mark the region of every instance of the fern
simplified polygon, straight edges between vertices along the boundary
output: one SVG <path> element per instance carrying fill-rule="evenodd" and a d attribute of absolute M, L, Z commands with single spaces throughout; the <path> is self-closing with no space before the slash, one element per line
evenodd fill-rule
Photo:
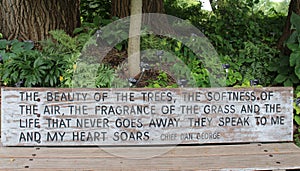
<path fill-rule="evenodd" d="M 50 33 L 53 38 L 54 39 L 62 46 L 65 48 L 70 50 L 70 52 L 74 52 L 78 51 L 76 38 L 73 38 L 68 35 L 65 31 L 61 30 L 52 30 L 54 31 L 50 31 Z"/>
<path fill-rule="evenodd" d="M 115 71 L 108 66 L 103 64 L 101 64 L 98 69 L 96 81 L 95 83 L 97 88 L 111 87 L 115 77 Z"/>

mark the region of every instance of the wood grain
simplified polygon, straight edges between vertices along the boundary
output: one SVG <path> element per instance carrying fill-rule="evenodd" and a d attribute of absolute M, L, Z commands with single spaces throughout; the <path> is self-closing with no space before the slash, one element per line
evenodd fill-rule
<path fill-rule="evenodd" d="M 101 146 L 150 145 L 203 144 L 252 142 L 269 142 L 292 141 L 293 127 L 293 88 L 270 87 L 266 88 L 206 88 L 150 89 L 63 89 L 29 88 L 2 88 L 1 140 L 4 146 L 73 146 L 78 145 Z"/>
<path fill-rule="evenodd" d="M 77 170 L 165 170 L 266 170 L 289 169 L 300 169 L 298 160 L 300 156 L 300 149 L 291 143 L 272 143 L 270 144 L 251 144 L 207 146 L 177 146 L 173 148 L 165 147 L 120 147 L 86 148 L 82 147 L 66 148 L 48 148 L 44 147 L 38 148 L 0 147 L 0 170 Z M 144 157 L 148 154 L 159 153 L 167 148 L 168 150 L 166 153 L 151 157 Z M 107 151 L 117 151 L 122 155 L 118 156 Z M 132 156 L 130 157 L 121 157 L 119 156 Z M 145 154 L 142 159 L 141 154 Z"/>

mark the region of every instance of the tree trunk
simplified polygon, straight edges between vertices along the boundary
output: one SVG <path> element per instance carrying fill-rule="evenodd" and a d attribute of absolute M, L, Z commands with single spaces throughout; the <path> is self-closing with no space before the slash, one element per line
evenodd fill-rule
<path fill-rule="evenodd" d="M 132 16 L 130 18 L 130 26 L 129 35 L 128 50 L 128 54 L 129 72 L 131 79 L 140 73 L 140 36 L 142 21 L 142 2 L 139 0 L 131 0 L 131 12 Z"/>
<path fill-rule="evenodd" d="M 119 17 L 117 18 L 122 18 L 126 17 L 130 15 L 130 0 L 112 0 L 112 16 Z"/>
<path fill-rule="evenodd" d="M 157 34 L 163 33 L 162 34 L 172 33 L 173 31 L 170 27 L 168 23 L 167 17 L 163 15 L 159 16 L 156 15 L 155 18 L 152 18 L 151 15 L 145 15 L 144 14 L 142 23 L 145 25 L 151 26 L 151 31 L 152 31 Z M 130 14 L 130 0 L 112 0 L 112 16 L 115 16 L 119 18 L 123 18 L 129 16 Z M 144 13 L 164 13 L 164 1 L 162 0 L 142 0 L 143 4 L 142 11 Z M 165 26 L 162 28 L 157 26 Z"/>
<path fill-rule="evenodd" d="M 300 1 L 298 0 L 291 0 L 289 7 L 289 10 L 286 22 L 284 27 L 282 36 L 280 38 L 277 44 L 278 49 L 286 55 L 288 55 L 289 56 L 290 52 L 291 53 L 289 49 L 285 46 L 284 45 L 285 41 L 289 38 L 292 33 L 291 26 L 291 21 L 290 23 L 291 16 L 293 12 L 299 15 L 300 15 Z"/>
<path fill-rule="evenodd" d="M 164 13 L 164 0 L 112 0 L 112 16 L 117 16 L 115 17 L 122 18 L 127 17 L 131 14 L 133 15 L 130 19 L 130 29 L 129 34 L 130 36 L 128 44 L 128 58 L 130 78 L 136 76 L 140 71 L 140 34 L 141 24 L 151 26 L 150 30 L 157 34 L 163 33 L 165 34 L 171 32 L 168 22 L 167 17 L 163 15 L 154 17 L 150 15 L 143 15 L 143 17 L 139 16 L 134 16 L 135 14 L 144 13 Z M 164 25 L 164 28 L 160 27 Z M 135 3 L 137 4 L 130 4 Z"/>
<path fill-rule="evenodd" d="M 73 31 L 76 27 L 80 26 L 80 0 L 0 0 L 0 31 L 6 39 L 17 39 L 21 41 L 26 40 L 39 41 L 48 38 L 50 30 L 61 29 L 72 35 Z"/>
<path fill-rule="evenodd" d="M 130 0 L 112 0 L 112 16 L 115 16 L 119 18 L 123 18 L 129 16 L 130 14 Z M 164 13 L 164 9 L 163 0 L 142 0 L 143 4 L 143 8 L 142 9 L 143 13 Z"/>

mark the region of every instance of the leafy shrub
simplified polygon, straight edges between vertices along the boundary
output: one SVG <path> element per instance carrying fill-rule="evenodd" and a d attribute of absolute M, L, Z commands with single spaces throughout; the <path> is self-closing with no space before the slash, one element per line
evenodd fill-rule
<path fill-rule="evenodd" d="M 293 26 L 294 30 L 294 31 L 288 41 L 287 44 L 288 47 L 292 52 L 290 56 L 290 66 L 294 68 L 294 71 L 298 78 L 300 79 L 300 59 L 299 61 L 300 53 L 300 16 L 293 13 L 291 17 L 291 22 Z"/>
<path fill-rule="evenodd" d="M 10 59 L 8 58 L 14 57 L 18 55 L 27 51 L 32 51 L 34 47 L 34 43 L 32 41 L 20 42 L 17 40 L 13 40 L 9 41 L 4 39 L 1 39 L 0 42 L 0 54 L 2 58 L 4 61 Z"/>
<path fill-rule="evenodd" d="M 292 51 L 291 52 L 290 56 L 286 56 L 282 55 L 278 60 L 273 63 L 273 66 L 271 66 L 271 70 L 272 69 L 278 73 L 276 78 L 275 78 L 274 82 L 278 84 L 282 84 L 285 86 L 295 86 L 299 84 L 300 80 L 300 59 L 299 61 L 300 53 L 300 25 L 299 27 L 300 21 L 300 16 L 297 15 L 293 13 L 291 18 L 291 22 L 293 26 L 293 30 L 294 30 L 292 34 L 286 43 L 288 48 Z"/>
<path fill-rule="evenodd" d="M 86 22 L 92 23 L 96 20 L 105 19 L 110 18 L 110 14 L 111 4 L 110 0 L 81 0 L 80 4 L 81 16 L 83 21 Z"/>
<path fill-rule="evenodd" d="M 176 88 L 177 86 L 177 84 L 170 84 L 170 81 L 166 72 L 160 71 L 159 76 L 158 74 L 157 78 L 152 80 L 152 79 L 148 81 L 149 85 L 146 87 L 153 88 Z"/>
<path fill-rule="evenodd" d="M 235 76 L 233 76 L 230 70 L 228 74 L 227 85 L 230 86 L 243 83 L 253 79 L 258 79 L 263 86 L 268 86 L 272 84 L 276 76 L 276 71 L 271 68 L 272 61 L 276 61 L 276 65 L 278 66 L 279 52 L 276 48 L 276 43 L 281 33 L 281 29 L 284 17 L 278 14 L 278 15 L 269 16 L 259 11 L 253 11 L 255 3 L 248 1 L 239 1 L 239 3 L 231 1 L 221 1 L 222 5 L 212 14 L 208 20 L 209 21 L 201 24 L 204 26 L 205 33 L 209 38 L 221 57 L 227 56 L 226 63 L 230 63 L 233 68 Z M 242 79 L 239 78 L 241 74 Z"/>
<path fill-rule="evenodd" d="M 36 84 L 40 80 L 39 76 L 43 73 L 45 68 L 41 64 L 41 54 L 33 50 L 34 45 L 32 41 L 25 42 L 21 42 L 14 40 L 9 41 L 4 39 L 0 40 L 0 52 L 1 60 L 3 64 L 0 64 L 0 73 L 3 84 L 9 86 L 13 86 L 17 84 L 24 84 L 25 79 L 29 77 L 27 82 L 25 82 L 25 85 L 32 86 L 32 84 Z M 31 76 L 25 75 L 31 72 L 36 72 L 37 76 Z M 39 67 L 42 67 L 40 72 L 38 71 Z"/>
<path fill-rule="evenodd" d="M 55 87 L 59 86 L 64 87 L 70 87 L 73 73 L 76 68 L 76 61 L 82 45 L 83 47 L 83 42 L 79 42 L 76 38 L 69 37 L 64 31 L 58 30 L 56 31 L 51 31 L 52 38 L 41 42 L 42 50 L 35 50 L 33 42 L 30 41 L 26 42 L 22 42 L 15 40 L 10 41 L 4 40 L 0 40 L 0 54 L 3 60 L 3 64 L 1 64 L 0 71 L 1 78 L 5 85 L 12 86 L 41 87 Z"/>
<path fill-rule="evenodd" d="M 167 14 L 174 16 L 175 16 L 184 20 L 188 19 L 192 21 L 195 21 L 196 18 L 204 19 L 205 20 L 207 16 L 207 14 L 205 11 L 201 10 L 201 4 L 202 3 L 193 1 L 172 0 L 165 0 L 164 3 L 165 10 Z M 197 23 L 192 23 L 195 24 Z"/>
<path fill-rule="evenodd" d="M 300 126 L 299 128 L 300 124 L 300 86 L 298 86 L 295 91 L 295 97 L 293 105 L 294 109 L 294 119 L 295 123 L 298 127 L 294 135 L 294 140 L 296 144 L 300 147 Z"/>
<path fill-rule="evenodd" d="M 279 52 L 276 48 L 276 43 L 280 36 L 283 24 L 286 17 L 279 13 L 265 13 L 257 8 L 260 1 L 254 0 L 249 0 L 245 1 L 241 0 L 235 1 L 214 1 L 213 7 L 214 11 L 210 12 L 201 10 L 201 5 L 181 6 L 178 0 L 167 0 L 165 3 L 167 13 L 181 18 L 190 20 L 194 26 L 195 26 L 207 36 L 214 46 L 219 54 L 222 62 L 230 64 L 231 68 L 228 69 L 226 84 L 228 86 L 242 85 L 252 79 L 258 79 L 264 87 L 272 84 L 277 72 L 272 65 L 272 64 L 279 66 Z"/>
<path fill-rule="evenodd" d="M 161 62 L 160 60 L 159 65 L 166 64 L 174 78 L 179 79 L 184 78 L 189 81 L 188 85 L 191 85 L 199 87 L 210 87 L 209 71 L 205 68 L 204 64 L 198 56 L 194 52 L 181 42 L 177 40 L 170 38 L 158 36 L 155 36 L 151 34 L 148 34 L 141 37 L 141 50 L 151 49 L 160 50 L 167 52 L 162 56 Z M 147 57 L 149 61 L 153 60 L 157 62 L 158 58 L 153 54 L 148 54 Z M 197 42 L 189 42 L 194 44 Z M 162 68 L 166 68 L 166 66 L 162 66 Z M 149 59 L 154 58 L 156 59 Z"/>
<path fill-rule="evenodd" d="M 43 80 L 47 74 L 47 72 L 50 68 L 48 61 L 42 56 L 40 52 L 36 51 L 25 51 L 21 53 L 18 53 L 18 55 L 10 57 L 10 58 L 4 61 L 4 63 L 1 68 L 1 74 L 5 84 L 8 85 L 12 85 L 21 86 L 21 84 L 25 84 L 23 85 L 27 87 L 38 86 L 42 86 L 43 84 Z"/>
<path fill-rule="evenodd" d="M 114 82 L 115 76 L 115 70 L 114 70 L 108 66 L 103 64 L 100 64 L 100 66 L 98 68 L 97 76 L 95 82 L 96 87 L 99 88 L 108 88 L 112 87 L 112 83 Z"/>
<path fill-rule="evenodd" d="M 268 69 L 271 63 L 271 60 L 276 57 L 276 56 L 279 52 L 275 49 L 270 47 L 263 43 L 259 43 L 255 44 L 252 42 L 244 42 L 244 48 L 239 51 L 239 63 L 241 63 L 240 69 L 240 73 L 243 75 L 243 79 L 246 80 L 251 80 L 258 79 L 261 85 L 266 86 L 271 85 L 274 79 L 275 75 L 272 71 Z"/>
<path fill-rule="evenodd" d="M 50 32 L 52 39 L 45 40 L 41 43 L 43 48 L 42 53 L 45 56 L 52 62 L 51 70 L 49 72 L 45 80 L 48 86 L 57 87 L 72 87 L 72 80 L 73 74 L 76 68 L 76 62 L 79 56 L 80 52 L 85 40 L 78 41 L 76 36 L 74 39 L 61 30 L 55 30 Z"/>

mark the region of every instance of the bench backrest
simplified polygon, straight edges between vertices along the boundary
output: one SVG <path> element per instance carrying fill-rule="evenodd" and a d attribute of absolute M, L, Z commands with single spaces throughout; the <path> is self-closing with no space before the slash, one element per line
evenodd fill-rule
<path fill-rule="evenodd" d="M 50 146 L 99 145 L 103 146 L 110 145 L 149 145 L 230 143 L 251 142 L 268 142 L 293 141 L 293 89 L 280 87 L 256 88 L 187 88 L 165 89 L 72 89 L 38 88 L 2 88 L 1 131 L 1 140 L 4 146 Z"/>

